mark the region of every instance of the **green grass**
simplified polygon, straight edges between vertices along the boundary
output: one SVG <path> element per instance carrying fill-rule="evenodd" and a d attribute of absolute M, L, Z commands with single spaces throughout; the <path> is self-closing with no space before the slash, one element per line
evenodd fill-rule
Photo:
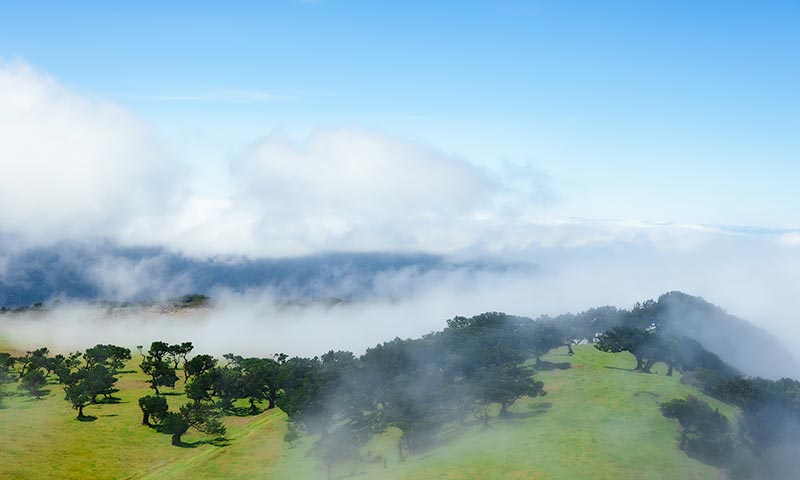
<path fill-rule="evenodd" d="M 400 462 L 396 450 L 397 431 L 389 431 L 376 438 L 364 449 L 387 458 L 386 470 L 381 462 L 362 464 L 357 470 L 357 479 L 698 479 L 722 478 L 719 471 L 690 458 L 676 448 L 677 432 L 674 422 L 660 415 L 658 403 L 694 393 L 733 419 L 734 410 L 679 382 L 678 377 L 667 377 L 657 367 L 652 375 L 630 372 L 635 363 L 628 354 L 605 354 L 591 347 L 578 347 L 573 357 L 558 349 L 544 358 L 551 362 L 569 362 L 572 368 L 538 373 L 537 378 L 544 381 L 548 396 L 518 401 L 511 409 L 517 417 L 507 420 L 493 420 L 491 429 L 483 430 L 475 423 L 462 430 L 453 425 L 445 428 L 434 448 Z M 51 394 L 40 402 L 20 394 L 4 400 L 0 415 L 0 476 L 4 479 L 161 479 L 188 478 L 193 480 L 270 478 L 303 479 L 325 478 L 317 460 L 308 452 L 315 439 L 306 437 L 291 449 L 282 439 L 286 426 L 285 415 L 275 409 L 254 417 L 226 417 L 227 441 L 217 441 L 192 431 L 184 440 L 190 448 L 170 447 L 168 436 L 139 425 L 140 413 L 136 399 L 150 392 L 141 373 L 124 373 L 119 383 L 121 403 L 87 407 L 86 414 L 98 416 L 94 422 L 78 422 L 59 385 L 51 385 Z M 353 465 L 339 466 L 335 478 L 348 478 Z M 186 400 L 180 395 L 166 397 L 173 408 Z"/>

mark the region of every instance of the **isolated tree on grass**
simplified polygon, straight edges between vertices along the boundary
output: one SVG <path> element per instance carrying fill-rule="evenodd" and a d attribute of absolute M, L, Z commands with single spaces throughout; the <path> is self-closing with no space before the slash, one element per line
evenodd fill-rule
<path fill-rule="evenodd" d="M 164 418 L 163 424 L 172 434 L 171 444 L 177 446 L 182 445 L 181 437 L 192 427 L 199 431 L 207 434 L 216 435 L 225 435 L 226 430 L 212 406 L 201 403 L 189 403 L 179 408 L 179 412 L 168 412 Z"/>
<path fill-rule="evenodd" d="M 20 382 L 19 388 L 27 392 L 38 400 L 46 393 L 43 388 L 47 383 L 46 375 L 43 371 L 37 368 L 29 371 L 25 373 Z"/>
<path fill-rule="evenodd" d="M 160 423 L 166 417 L 168 410 L 168 405 L 167 401 L 164 397 L 148 395 L 139 399 L 138 402 L 143 415 L 141 424 L 146 426 L 151 427 L 150 418 L 153 418 L 155 421 Z"/>

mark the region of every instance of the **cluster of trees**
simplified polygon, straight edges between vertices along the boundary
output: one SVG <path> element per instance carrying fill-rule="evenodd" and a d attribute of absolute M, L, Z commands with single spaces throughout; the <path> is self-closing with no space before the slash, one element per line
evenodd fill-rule
<path fill-rule="evenodd" d="M 130 349 L 113 345 L 104 345 L 100 344 L 85 350 L 67 355 L 58 354 L 54 356 L 49 355 L 49 350 L 45 347 L 30 351 L 19 357 L 14 357 L 7 353 L 0 353 L 0 384 L 7 383 L 12 380 L 11 370 L 16 368 L 16 378 L 19 382 L 19 389 L 23 390 L 38 399 L 50 392 L 45 388 L 50 382 L 50 377 L 55 376 L 63 386 L 66 400 L 78 411 L 77 417 L 80 421 L 87 419 L 83 410 L 89 404 L 99 403 L 98 397 L 102 396 L 105 402 L 113 400 L 112 394 L 118 391 L 114 386 L 117 380 L 115 375 L 131 357 Z"/>
<path fill-rule="evenodd" d="M 753 478 L 776 479 L 795 478 L 800 470 L 800 393 L 800 381 L 786 378 L 776 381 L 759 378 L 736 378 L 720 384 L 714 393 L 718 398 L 738 406 L 741 412 L 738 422 L 738 442 L 739 448 L 730 467 L 734 478 Z"/>
<path fill-rule="evenodd" d="M 451 421 L 463 426 L 470 417 L 485 427 L 489 427 L 491 406 L 496 406 L 499 417 L 512 416 L 509 408 L 518 398 L 545 395 L 543 384 L 533 378 L 534 368 L 525 361 L 563 344 L 563 338 L 549 326 L 526 319 L 499 313 L 486 313 L 471 318 L 457 317 L 448 321 L 447 329 L 416 339 L 402 340 L 398 338 L 369 349 L 360 358 L 343 351 L 331 351 L 319 357 L 309 358 L 293 357 L 282 364 L 279 379 L 281 394 L 277 399 L 278 406 L 287 413 L 292 425 L 287 436 L 288 441 L 294 440 L 300 431 L 320 434 L 315 450 L 329 474 L 335 465 L 348 461 L 360 462 L 359 448 L 375 434 L 393 426 L 401 432 L 397 446 L 399 457 L 425 449 L 432 444 L 443 425 Z"/>
<path fill-rule="evenodd" d="M 740 412 L 735 432 L 730 425 L 728 419 L 701 400 L 691 396 L 686 399 L 675 399 L 661 405 L 662 414 L 678 421 L 680 435 L 680 447 L 690 455 L 705 461 L 725 468 L 732 479 L 751 479 L 782 480 L 796 477 L 800 469 L 800 382 L 786 378 L 776 381 L 759 378 L 746 378 L 738 377 L 721 383 L 708 393 L 719 399 L 738 407 Z"/>

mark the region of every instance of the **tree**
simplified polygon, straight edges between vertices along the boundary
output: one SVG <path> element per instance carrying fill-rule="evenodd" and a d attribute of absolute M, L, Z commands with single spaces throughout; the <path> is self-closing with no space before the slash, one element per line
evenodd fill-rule
<path fill-rule="evenodd" d="M 354 469 L 357 467 L 359 458 L 359 450 L 371 437 L 371 432 L 365 431 L 351 424 L 345 424 L 336 429 L 328 436 L 319 440 L 314 447 L 314 452 L 321 460 L 328 480 L 332 480 L 334 468 L 339 465 L 349 461 L 353 461 Z"/>
<path fill-rule="evenodd" d="M 243 396 L 242 372 L 240 368 L 236 367 L 216 367 L 207 373 L 212 380 L 211 384 L 213 396 L 217 398 L 217 406 L 224 411 L 229 411 L 233 409 L 234 402 Z"/>
<path fill-rule="evenodd" d="M 171 349 L 169 345 L 164 342 L 157 341 L 152 343 L 150 349 L 141 362 L 140 367 L 145 374 L 152 378 L 148 382 L 154 390 L 157 396 L 160 394 L 158 387 L 162 386 L 174 388 L 175 384 L 178 380 L 170 355 Z"/>
<path fill-rule="evenodd" d="M 110 344 L 99 344 L 86 350 L 84 354 L 84 358 L 87 366 L 91 367 L 95 365 L 105 365 L 114 373 L 124 368 L 126 361 L 131 360 L 131 353 L 130 349 Z"/>
<path fill-rule="evenodd" d="M 537 322 L 527 325 L 524 329 L 525 339 L 536 361 L 537 366 L 541 366 L 541 361 L 540 357 L 553 349 L 565 344 L 565 336 L 563 331 L 553 324 L 541 322 Z"/>
<path fill-rule="evenodd" d="M 38 400 L 46 393 L 42 388 L 47 384 L 47 380 L 43 371 L 37 368 L 37 369 L 28 370 L 22 378 L 20 382 L 19 388 L 26 391 Z"/>
<path fill-rule="evenodd" d="M 170 412 L 165 415 L 163 424 L 172 434 L 171 444 L 177 446 L 182 445 L 181 437 L 191 428 L 207 434 L 216 435 L 225 435 L 226 429 L 220 420 L 218 415 L 210 405 L 199 403 L 188 403 L 180 408 L 179 412 Z"/>
<path fill-rule="evenodd" d="M 616 353 L 627 351 L 634 355 L 637 364 L 634 370 L 650 373 L 650 370 L 655 363 L 663 354 L 664 349 L 663 342 L 657 337 L 656 333 L 637 328 L 623 326 L 619 327 L 615 327 L 599 336 L 596 341 L 595 346 L 598 350 Z"/>
<path fill-rule="evenodd" d="M 200 403 L 202 401 L 210 401 L 212 398 L 215 380 L 213 370 L 210 370 L 191 376 L 185 386 L 185 395 L 196 403 Z"/>
<path fill-rule="evenodd" d="M 46 366 L 49 349 L 45 347 L 40 348 L 32 351 L 28 351 L 24 356 L 16 359 L 16 363 L 18 364 L 18 379 L 22 379 L 27 372 L 34 369 L 43 368 Z"/>
<path fill-rule="evenodd" d="M 202 354 L 196 356 L 189 360 L 184 362 L 184 371 L 186 380 L 195 377 L 213 369 L 217 365 L 217 360 L 210 355 Z"/>
<path fill-rule="evenodd" d="M 182 361 L 185 366 L 187 356 L 194 348 L 192 342 L 182 342 L 182 343 L 169 346 L 169 352 L 171 356 L 174 365 L 174 369 L 177 370 L 181 361 Z"/>
<path fill-rule="evenodd" d="M 144 397 L 139 398 L 138 402 L 143 415 L 141 424 L 149 427 L 152 426 L 149 419 L 152 418 L 157 422 L 162 422 L 168 411 L 168 405 L 167 401 L 164 397 L 148 395 Z"/>
<path fill-rule="evenodd" d="M 111 398 L 112 394 L 118 391 L 114 386 L 117 380 L 105 362 L 99 364 L 93 354 L 97 352 L 82 355 L 75 353 L 64 359 L 58 371 L 59 379 L 64 385 L 65 399 L 71 403 L 74 409 L 78 410 L 78 420 L 87 419 L 82 410 L 89 404 L 97 403 L 97 398 L 100 394 L 107 398 Z M 85 359 L 84 363 L 79 362 L 81 357 Z"/>
<path fill-rule="evenodd" d="M 74 409 L 78 410 L 77 419 L 79 420 L 83 420 L 87 418 L 84 414 L 83 409 L 90 404 L 92 398 L 87 383 L 77 378 L 74 383 L 70 383 L 64 386 L 65 394 L 65 399 L 71 403 Z"/>
<path fill-rule="evenodd" d="M 102 395 L 107 399 L 111 398 L 112 394 L 120 391 L 113 386 L 117 380 L 105 364 L 97 364 L 99 365 L 86 366 L 81 370 L 82 380 L 87 384 L 86 388 L 91 398 L 91 403 L 97 403 L 97 396 Z"/>
<path fill-rule="evenodd" d="M 478 397 L 485 403 L 496 403 L 500 405 L 499 417 L 510 416 L 508 409 L 516 400 L 525 396 L 532 397 L 542 396 L 546 394 L 543 387 L 543 383 L 532 378 L 532 372 L 521 366 L 506 366 L 506 367 L 486 370 L 477 381 L 478 385 Z"/>
<path fill-rule="evenodd" d="M 0 352 L 0 404 L 4 396 L 6 395 L 4 387 L 6 383 L 11 383 L 13 379 L 10 373 L 10 368 L 13 366 L 14 360 L 9 353 Z"/>
<path fill-rule="evenodd" d="M 277 404 L 292 420 L 303 424 L 308 430 L 320 433 L 324 438 L 328 435 L 330 427 L 337 412 L 337 406 L 346 403 L 343 399 L 352 388 L 353 375 L 356 370 L 357 361 L 351 352 L 331 351 L 321 357 L 312 359 L 296 357 L 288 360 L 281 368 L 280 383 L 284 392 L 277 400 Z"/>
<path fill-rule="evenodd" d="M 249 414 L 255 414 L 258 410 L 255 404 L 258 401 L 269 400 L 268 410 L 274 408 L 279 389 L 278 379 L 280 372 L 280 365 L 275 360 L 267 358 L 241 358 L 238 363 L 242 370 L 242 395 L 248 399 L 250 404 Z"/>
<path fill-rule="evenodd" d="M 732 446 L 729 423 L 726 417 L 717 410 L 713 409 L 705 402 L 693 396 L 689 396 L 685 399 L 675 399 L 662 404 L 660 408 L 664 416 L 677 420 L 680 434 L 680 448 L 688 454 L 708 460 L 719 461 L 727 455 Z"/>

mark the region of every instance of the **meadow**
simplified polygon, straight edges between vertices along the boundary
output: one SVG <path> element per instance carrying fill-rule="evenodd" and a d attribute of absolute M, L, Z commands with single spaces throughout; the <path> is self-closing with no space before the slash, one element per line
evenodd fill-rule
<path fill-rule="evenodd" d="M 698 396 L 733 420 L 737 410 L 679 382 L 679 375 L 667 378 L 664 365 L 656 365 L 653 374 L 633 373 L 634 359 L 628 354 L 603 353 L 590 346 L 577 346 L 573 357 L 562 348 L 553 351 L 542 359 L 562 367 L 540 372 L 535 377 L 545 383 L 546 396 L 515 402 L 510 419 L 492 419 L 490 428 L 484 428 L 476 421 L 465 426 L 447 425 L 432 448 L 400 461 L 396 447 L 397 431 L 389 430 L 375 437 L 361 452 L 365 460 L 354 466 L 351 462 L 336 467 L 334 478 L 385 479 L 423 478 L 428 479 L 711 479 L 722 478 L 721 471 L 691 458 L 677 448 L 676 422 L 661 416 L 658 403 L 689 395 Z M 316 438 L 308 435 L 291 446 L 283 440 L 287 418 L 278 408 L 252 416 L 225 416 L 226 437 L 214 438 L 191 430 L 184 438 L 184 447 L 171 447 L 169 436 L 142 425 L 138 398 L 152 393 L 137 365 L 141 358 L 136 354 L 117 382 L 119 402 L 87 406 L 86 414 L 97 418 L 87 422 L 78 421 L 59 384 L 50 383 L 48 395 L 38 401 L 17 391 L 13 384 L 5 388 L 12 396 L 4 398 L 0 412 L 0 476 L 5 479 L 157 479 L 190 478 L 194 480 L 270 478 L 287 479 L 323 479 L 326 475 L 311 449 Z M 180 381 L 174 389 L 165 389 L 165 395 L 172 409 L 186 402 Z"/>

